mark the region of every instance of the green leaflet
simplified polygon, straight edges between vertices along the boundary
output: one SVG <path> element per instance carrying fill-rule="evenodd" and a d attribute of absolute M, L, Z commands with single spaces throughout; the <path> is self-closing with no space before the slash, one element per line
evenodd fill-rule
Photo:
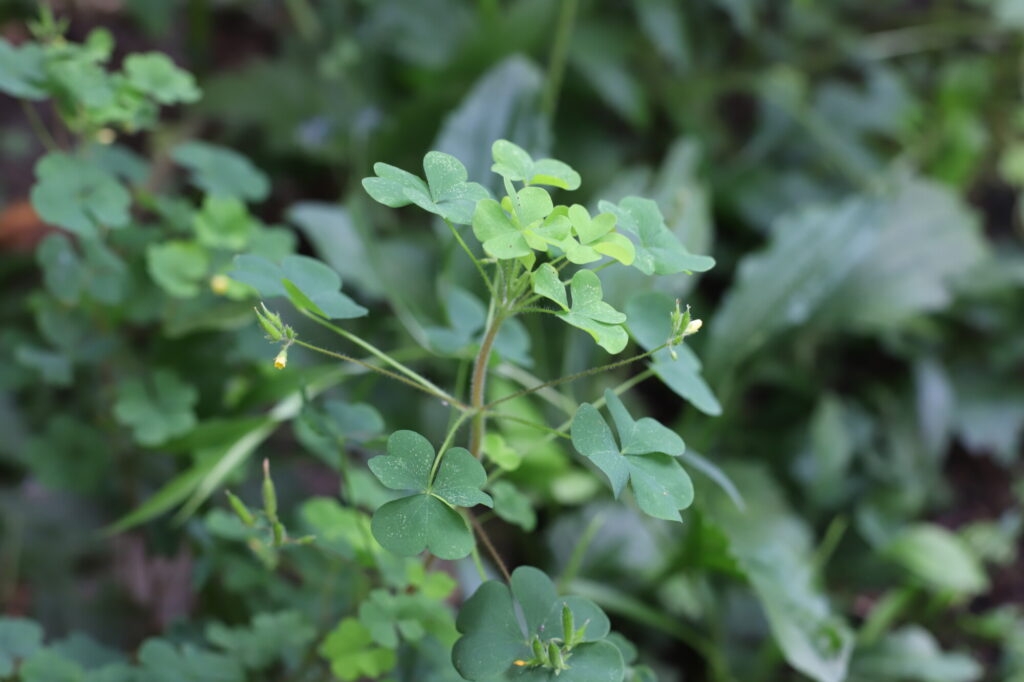
<path fill-rule="evenodd" d="M 634 420 L 614 393 L 608 389 L 604 395 L 619 436 L 619 444 L 615 440 L 610 427 L 594 406 L 590 404 L 581 405 L 572 421 L 571 432 L 573 444 L 580 453 L 590 459 L 607 477 L 616 498 L 620 495 L 626 484 L 630 483 L 639 508 L 651 516 L 668 520 L 682 521 L 679 511 L 688 507 L 693 502 L 694 492 L 690 478 L 674 457 L 682 454 L 685 448 L 683 441 L 677 434 L 650 417 Z"/>
<path fill-rule="evenodd" d="M 635 236 L 635 258 L 632 265 L 645 274 L 667 275 L 683 272 L 705 272 L 716 264 L 712 257 L 690 254 L 675 234 L 668 228 L 656 202 L 652 200 L 638 197 L 626 197 L 617 205 L 604 200 L 599 203 L 600 210 L 615 215 L 618 220 L 618 228 Z"/>
<path fill-rule="evenodd" d="M 619 324 L 626 320 L 626 316 L 603 301 L 603 293 L 599 277 L 591 270 L 580 270 L 573 277 L 570 283 L 572 298 L 572 304 L 568 311 L 557 314 L 561 319 L 574 326 L 590 333 L 597 343 L 608 352 L 614 354 L 622 351 L 628 342 L 628 334 Z M 544 283 L 544 288 L 553 288 L 552 283 Z"/>
<path fill-rule="evenodd" d="M 118 397 L 114 407 L 114 414 L 119 422 L 132 428 L 135 440 L 146 447 L 160 445 L 171 438 L 185 434 L 196 424 L 194 406 L 198 399 L 198 393 L 194 387 L 185 383 L 173 372 L 161 369 L 154 372 L 149 380 L 135 378 L 124 381 L 118 386 Z"/>
<path fill-rule="evenodd" d="M 525 150 L 511 142 L 502 139 L 494 142 L 492 146 L 492 154 L 494 162 L 490 170 L 513 181 L 521 181 L 528 185 L 535 184 L 547 185 L 569 190 L 577 190 L 581 183 L 580 175 L 567 164 L 553 159 L 543 159 L 535 161 Z"/>
<path fill-rule="evenodd" d="M 455 623 L 462 636 L 453 647 L 452 660 L 462 677 L 472 681 L 511 679 L 535 682 L 623 682 L 625 663 L 616 645 L 605 640 L 611 628 L 607 616 L 590 600 L 575 596 L 560 597 L 547 574 L 533 567 L 521 566 L 512 573 L 511 588 L 497 581 L 486 581 L 463 605 Z M 554 638 L 565 639 L 562 617 L 563 606 L 568 607 L 576 625 L 586 624 L 580 645 L 574 648 L 567 661 L 568 669 L 557 673 L 545 667 L 517 665 L 516 661 L 525 662 L 533 656 L 529 643 L 535 636 L 546 642 Z M 514 608 L 517 603 L 525 619 L 526 631 L 522 630 Z"/>
<path fill-rule="evenodd" d="M 604 256 L 610 256 L 625 265 L 632 265 L 636 256 L 636 250 L 632 241 L 627 237 L 615 231 L 616 216 L 610 213 L 602 213 L 592 218 L 586 208 L 577 203 L 568 208 L 567 214 L 578 242 L 567 240 L 563 245 L 567 259 L 574 264 L 586 264 L 600 260 Z"/>
<path fill-rule="evenodd" d="M 426 549 L 441 559 L 457 559 L 468 555 L 474 546 L 473 536 L 465 521 L 454 507 L 470 507 L 480 504 L 490 507 L 493 503 L 492 498 L 481 490 L 486 481 L 486 473 L 479 461 L 463 448 L 452 448 L 442 454 L 441 464 L 431 476 L 436 453 L 427 439 L 414 431 L 402 430 L 394 433 L 388 438 L 387 454 L 369 460 L 370 471 L 387 487 L 394 490 L 417 491 L 411 495 L 386 503 L 375 511 L 372 521 L 373 534 L 383 547 L 399 555 L 414 556 Z"/>
<path fill-rule="evenodd" d="M 571 225 L 566 215 L 564 207 L 555 208 L 547 191 L 538 187 L 526 187 L 516 193 L 514 200 L 507 197 L 500 203 L 491 199 L 482 200 L 477 205 L 472 220 L 473 232 L 488 254 L 499 259 L 508 259 L 532 257 L 534 250 L 545 252 L 552 246 L 560 246 L 570 237 Z"/>
<path fill-rule="evenodd" d="M 191 171 L 191 182 L 197 187 L 210 195 L 225 198 L 234 198 L 250 201 L 261 201 L 268 195 L 270 187 L 266 176 L 244 156 L 232 150 L 203 142 L 192 141 L 180 145 L 173 150 L 171 158 Z"/>
<path fill-rule="evenodd" d="M 32 204 L 42 220 L 68 230 L 86 238 L 97 237 L 101 228 L 123 228 L 128 224 L 131 196 L 128 191 L 114 176 L 91 162 L 62 152 L 51 152 L 40 158 L 35 167 L 37 182 L 30 191 Z"/>
<path fill-rule="evenodd" d="M 319 654 L 328 661 L 335 676 L 347 682 L 359 679 L 365 676 L 376 678 L 394 668 L 396 661 L 395 652 L 391 649 L 380 647 L 374 644 L 369 630 L 356 618 L 348 618 L 341 621 L 335 629 L 329 633 L 319 648 Z"/>
<path fill-rule="evenodd" d="M 423 165 L 426 181 L 411 173 L 385 163 L 375 163 L 374 168 L 377 177 L 364 178 L 362 182 L 364 188 L 371 197 L 380 203 L 393 208 L 414 204 L 427 211 L 440 216 L 456 224 L 470 224 L 478 201 L 489 197 L 489 192 L 481 184 L 468 182 L 466 169 L 458 159 L 442 152 L 432 151 L 425 155 Z"/>
<path fill-rule="evenodd" d="M 368 312 L 366 308 L 356 303 L 340 291 L 341 279 L 333 269 L 318 260 L 305 256 L 285 255 L 279 266 L 262 257 L 254 255 L 242 255 L 235 258 L 235 269 L 229 273 L 232 278 L 255 288 L 262 297 L 286 296 L 296 307 L 329 319 L 347 319 L 365 316 Z"/>

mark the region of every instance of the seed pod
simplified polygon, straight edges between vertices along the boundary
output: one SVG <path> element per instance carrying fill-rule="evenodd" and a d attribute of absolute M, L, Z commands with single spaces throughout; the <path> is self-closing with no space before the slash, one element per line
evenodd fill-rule
<path fill-rule="evenodd" d="M 562 614 L 562 622 L 564 642 L 567 647 L 570 648 L 574 645 L 574 637 L 575 631 L 573 613 L 567 604 L 563 603 Z"/>
<path fill-rule="evenodd" d="M 548 656 L 552 667 L 556 670 L 562 670 L 567 668 L 560 649 L 553 641 L 548 644 Z"/>
<path fill-rule="evenodd" d="M 535 636 L 531 643 L 531 644 L 535 659 L 538 665 L 550 666 L 550 660 L 546 650 L 539 638 Z"/>
<path fill-rule="evenodd" d="M 280 324 L 275 324 L 275 322 L 268 312 L 261 312 L 257 307 L 255 310 L 259 321 L 264 330 L 272 341 L 280 341 L 282 338 L 282 333 L 280 329 Z M 263 311 L 266 311 L 265 306 Z"/>
<path fill-rule="evenodd" d="M 278 521 L 273 523 L 273 532 L 274 546 L 279 547 L 283 545 L 285 540 L 285 530 L 283 524 Z"/>
<path fill-rule="evenodd" d="M 269 463 L 269 459 L 264 459 L 263 465 L 264 471 L 264 479 L 262 489 L 264 508 L 264 512 L 269 520 L 273 523 L 277 522 L 277 500 L 275 487 L 270 475 Z"/>
<path fill-rule="evenodd" d="M 245 526 L 252 527 L 255 523 L 255 519 L 242 500 L 229 491 L 225 490 L 225 493 L 233 510 Z"/>

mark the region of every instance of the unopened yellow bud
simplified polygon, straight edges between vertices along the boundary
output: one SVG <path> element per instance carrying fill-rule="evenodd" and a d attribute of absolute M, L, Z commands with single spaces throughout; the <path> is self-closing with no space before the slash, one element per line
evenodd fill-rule
<path fill-rule="evenodd" d="M 110 128 L 103 128 L 96 132 L 96 141 L 103 145 L 108 145 L 114 142 L 116 138 L 116 134 L 114 130 Z"/>
<path fill-rule="evenodd" d="M 703 323 L 701 319 L 696 319 L 689 322 L 684 329 L 683 336 L 688 336 L 697 333 L 701 328 Z"/>
<path fill-rule="evenodd" d="M 274 360 L 274 367 L 279 370 L 285 368 L 287 364 L 287 348 L 283 348 L 277 355 Z"/>
<path fill-rule="evenodd" d="M 217 274 L 210 278 L 209 284 L 212 291 L 218 295 L 222 295 L 226 293 L 230 285 L 231 280 L 227 275 L 221 274 Z"/>

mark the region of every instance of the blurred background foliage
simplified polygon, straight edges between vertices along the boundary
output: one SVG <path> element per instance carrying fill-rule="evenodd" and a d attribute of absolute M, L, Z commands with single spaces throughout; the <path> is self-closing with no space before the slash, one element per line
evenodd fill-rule
<path fill-rule="evenodd" d="M 320 257 L 342 274 L 347 291 L 372 310 L 359 332 L 410 357 L 456 357 L 424 363 L 437 382 L 457 382 L 476 328 L 464 316 L 476 280 L 442 224 L 371 203 L 358 183 L 377 160 L 416 171 L 425 150 L 440 149 L 463 160 L 472 180 L 490 184 L 490 142 L 500 137 L 571 163 L 585 178 L 574 200 L 650 195 L 692 252 L 713 254 L 719 265 L 706 275 L 648 279 L 602 272 L 609 302 L 628 312 L 634 339 L 679 297 L 705 322 L 685 365 L 653 362 L 633 398 L 726 472 L 697 478 L 697 500 L 681 527 L 664 525 L 610 500 L 599 477 L 561 446 L 508 426 L 500 433 L 523 462 L 507 479 L 532 495 L 536 519 L 522 510 L 488 522 L 509 562 L 563 571 L 584 536 L 585 561 L 569 568 L 573 590 L 599 602 L 663 680 L 831 680 L 947 682 L 1024 679 L 1024 563 L 1020 557 L 1024 502 L 1024 269 L 1019 194 L 1024 182 L 1024 3 L 1019 0 L 695 0 L 478 0 L 80 0 L 52 4 L 76 41 L 102 26 L 117 39 L 116 54 L 157 49 L 196 75 L 202 99 L 167 111 L 156 130 L 118 140 L 118 172 L 182 194 L 152 208 L 170 234 L 201 210 L 178 145 L 199 139 L 239 151 L 253 161 L 250 219 L 288 248 Z M 113 246 L 128 261 L 116 307 L 103 308 L 103 255 L 86 255 L 91 304 L 59 299 L 42 285 L 59 253 L 36 246 L 49 233 L 28 204 L 34 162 L 43 151 L 16 101 L 0 101 L 0 434 L 0 603 L 5 614 L 31 616 L 81 661 L 80 632 L 124 650 L 159 632 L 180 643 L 206 638 L 234 657 L 292 631 L 298 648 L 346 614 L 365 589 L 351 565 L 299 552 L 275 573 L 258 564 L 210 494 L 223 483 L 256 494 L 256 454 L 272 456 L 286 516 L 317 531 L 337 509 L 308 498 L 337 496 L 341 484 L 367 509 L 381 499 L 361 465 L 388 431 L 410 427 L 438 440 L 446 423 L 442 407 L 358 374 L 320 398 L 298 386 L 339 383 L 331 368 L 295 352 L 287 373 L 275 373 L 245 301 L 232 301 L 188 275 L 185 291 L 126 255 L 148 244 L 144 231 Z M 607 357 L 579 334 L 533 320 L 502 353 L 496 396 L 540 377 L 578 371 Z M 519 413 L 556 415 L 628 377 L 628 373 L 571 384 L 549 401 L 515 401 Z M 16 45 L 37 13 L 36 2 L 0 1 L 0 31 Z M 130 385 L 143 366 L 166 370 L 143 414 L 115 406 L 150 388 Z M 286 656 L 249 679 L 324 679 Z M 398 666 L 396 679 L 427 680 L 422 663 Z M 472 567 L 448 567 L 468 594 Z M 232 448 L 254 432 L 260 435 L 245 453 Z M 251 625 L 232 640 L 228 626 Z M 220 477 L 208 474 L 233 456 Z"/>

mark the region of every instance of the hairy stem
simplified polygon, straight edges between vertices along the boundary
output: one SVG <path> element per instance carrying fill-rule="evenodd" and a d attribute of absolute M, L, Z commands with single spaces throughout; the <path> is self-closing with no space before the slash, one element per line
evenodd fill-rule
<path fill-rule="evenodd" d="M 618 368 L 638 361 L 650 356 L 668 346 L 668 342 L 648 351 L 625 359 L 558 378 L 529 387 L 503 397 L 482 406 L 483 410 L 489 410 L 503 403 L 541 390 L 545 388 L 567 383 L 584 377 Z"/>
<path fill-rule="evenodd" d="M 511 584 L 511 576 L 506 565 L 479 521 L 472 513 L 467 511 L 467 515 L 471 524 L 498 568 L 507 582 Z"/>
<path fill-rule="evenodd" d="M 431 382 L 427 379 L 356 335 L 323 319 L 316 315 L 302 309 L 303 314 L 323 326 L 331 330 L 359 346 L 408 377 L 432 394 L 454 405 L 461 403 L 445 391 Z"/>
<path fill-rule="evenodd" d="M 492 297 L 496 294 L 494 287 L 486 273 L 480 260 L 474 254 L 463 238 L 454 224 L 446 218 L 445 222 L 450 229 L 454 237 L 461 247 L 472 261 L 476 267 L 479 273 Z"/>
<path fill-rule="evenodd" d="M 333 358 L 356 364 L 381 375 L 400 382 L 440 399 L 448 402 L 458 409 L 464 411 L 470 409 L 465 404 L 452 398 L 443 392 L 440 393 L 397 373 L 383 368 L 361 359 L 314 345 L 296 338 L 294 344 Z"/>
<path fill-rule="evenodd" d="M 475 360 L 471 381 L 470 408 L 475 410 L 471 426 L 470 443 L 469 451 L 479 459 L 486 428 L 486 415 L 483 409 L 487 374 L 491 351 L 498 332 L 504 319 L 502 312 L 495 313 L 492 307 L 488 325 Z"/>

